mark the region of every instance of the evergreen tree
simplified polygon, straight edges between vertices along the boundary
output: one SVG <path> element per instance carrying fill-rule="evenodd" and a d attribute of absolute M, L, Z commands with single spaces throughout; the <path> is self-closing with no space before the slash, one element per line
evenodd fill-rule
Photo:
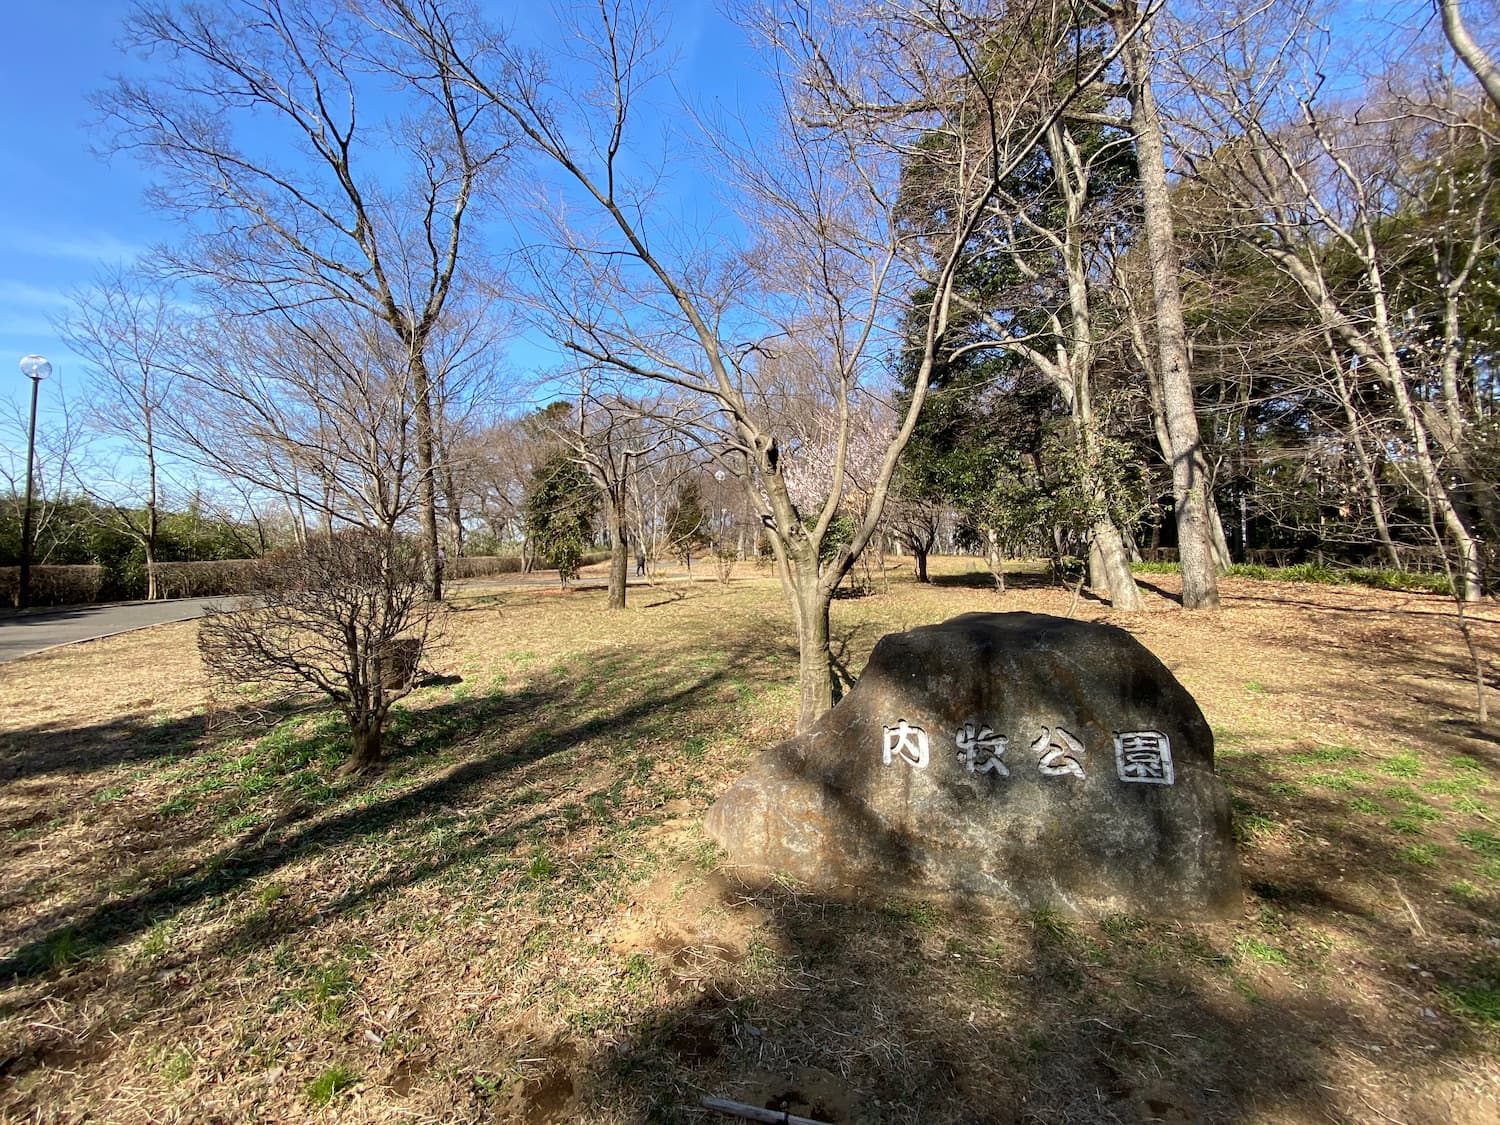
<path fill-rule="evenodd" d="M 559 572 L 560 581 L 564 583 L 577 576 L 585 550 L 589 544 L 599 503 L 598 491 L 582 466 L 566 453 L 558 450 L 535 468 L 525 504 L 525 530 L 540 555 Z"/>

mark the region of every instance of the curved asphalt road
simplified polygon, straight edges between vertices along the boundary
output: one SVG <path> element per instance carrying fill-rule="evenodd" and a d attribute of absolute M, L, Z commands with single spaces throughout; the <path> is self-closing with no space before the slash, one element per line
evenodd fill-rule
<path fill-rule="evenodd" d="M 219 597 L 70 607 L 53 610 L 6 611 L 0 614 L 0 663 L 63 645 L 106 637 L 155 625 L 197 618 L 209 607 L 237 599 Z M 454 589 L 509 589 L 556 588 L 556 573 L 543 571 L 526 576 L 467 579 L 454 583 Z M 591 568 L 576 587 L 585 588 L 604 585 L 606 568 L 601 564 Z M 664 567 L 657 580 L 692 580 L 699 576 L 676 565 Z M 700 573 L 705 577 L 712 572 L 706 568 Z M 630 585 L 640 585 L 632 575 Z"/>
<path fill-rule="evenodd" d="M 199 617 L 209 607 L 227 600 L 219 597 L 149 602 L 137 602 L 10 614 L 0 617 L 0 663 L 58 646 L 105 637 L 154 625 Z"/>

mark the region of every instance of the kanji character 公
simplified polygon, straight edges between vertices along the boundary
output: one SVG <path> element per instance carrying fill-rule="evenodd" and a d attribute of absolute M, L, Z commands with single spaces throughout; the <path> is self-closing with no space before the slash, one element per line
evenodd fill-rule
<path fill-rule="evenodd" d="M 1086 749 L 1078 739 L 1062 727 L 1049 728 L 1043 727 L 1041 734 L 1031 743 L 1031 751 L 1039 756 L 1039 771 L 1046 776 L 1072 775 L 1081 779 L 1085 779 L 1084 764 Z"/>

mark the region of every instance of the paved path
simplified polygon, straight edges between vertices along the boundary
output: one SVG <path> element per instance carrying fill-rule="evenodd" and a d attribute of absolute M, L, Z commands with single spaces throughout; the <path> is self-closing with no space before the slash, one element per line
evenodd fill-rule
<path fill-rule="evenodd" d="M 224 600 L 216 598 L 200 598 L 150 602 L 136 602 L 11 614 L 0 618 L 0 663 L 53 647 L 112 635 L 164 623 L 200 617 L 205 609 Z"/>
<path fill-rule="evenodd" d="M 58 646 L 105 637 L 155 625 L 200 617 L 206 608 L 230 599 L 203 598 L 147 602 L 135 602 L 0 614 L 0 663 Z M 490 589 L 555 589 L 559 586 L 555 571 L 541 571 L 526 575 L 510 575 L 461 580 L 449 587 L 455 594 L 465 589 L 477 592 Z M 706 560 L 691 574 L 679 565 L 662 566 L 657 581 L 674 584 L 686 580 L 706 580 L 713 574 L 711 563 Z M 578 588 L 598 587 L 607 584 L 607 563 L 585 568 L 580 580 L 573 584 Z M 644 587 L 644 581 L 634 578 L 633 571 L 628 584 L 633 588 Z"/>

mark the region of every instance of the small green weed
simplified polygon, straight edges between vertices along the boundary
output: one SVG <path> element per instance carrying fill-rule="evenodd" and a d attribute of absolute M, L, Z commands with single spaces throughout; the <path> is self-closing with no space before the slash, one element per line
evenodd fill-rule
<path fill-rule="evenodd" d="M 1423 766 L 1421 761 L 1412 751 L 1406 750 L 1391 756 L 1379 765 L 1379 771 L 1393 778 L 1406 779 L 1414 779 L 1422 774 Z"/>
<path fill-rule="evenodd" d="M 1244 685 L 1245 690 L 1254 693 L 1266 693 L 1268 690 L 1265 685 L 1257 681 L 1247 681 Z"/>
<path fill-rule="evenodd" d="M 1314 774 L 1306 776 L 1304 780 L 1307 785 L 1320 787 L 1342 792 L 1350 792 L 1354 790 L 1358 781 L 1365 777 L 1349 775 L 1360 775 L 1363 771 L 1351 770 L 1339 773 Z"/>
<path fill-rule="evenodd" d="M 1476 885 L 1466 880 L 1455 880 L 1448 885 L 1449 892 L 1459 899 L 1470 903 L 1483 901 L 1487 897 L 1484 891 Z"/>
<path fill-rule="evenodd" d="M 1437 845 L 1429 843 L 1420 843 L 1411 846 L 1401 851 L 1398 856 L 1405 862 L 1415 866 L 1428 867 L 1435 866 L 1441 853 L 1441 849 Z"/>
<path fill-rule="evenodd" d="M 527 869 L 527 877 L 534 882 L 544 882 L 551 879 L 556 873 L 556 866 L 554 862 L 544 849 L 538 849 L 529 862 Z"/>
<path fill-rule="evenodd" d="M 626 991 L 633 993 L 639 992 L 648 987 L 654 975 L 653 967 L 649 959 L 641 953 L 632 954 L 626 963 L 623 976 L 623 985 Z"/>
<path fill-rule="evenodd" d="M 1472 982 L 1459 987 L 1443 987 L 1438 990 L 1454 1012 L 1465 1019 L 1490 1027 L 1500 1027 L 1500 961 L 1488 960 L 1475 966 L 1475 978 Z"/>
<path fill-rule="evenodd" d="M 1148 921 L 1129 914 L 1109 914 L 1098 923 L 1100 931 L 1114 940 L 1126 940 L 1148 927 Z"/>
<path fill-rule="evenodd" d="M 1458 831 L 1457 836 L 1459 841 L 1488 859 L 1500 859 L 1500 836 L 1485 829 L 1469 829 Z"/>
<path fill-rule="evenodd" d="M 1378 815 L 1384 813 L 1384 808 L 1377 802 L 1369 798 L 1361 796 L 1352 798 L 1346 803 L 1351 811 L 1369 815 Z"/>
<path fill-rule="evenodd" d="M 357 1080 L 357 1074 L 339 1064 L 324 1070 L 307 1084 L 306 1093 L 309 1100 L 314 1106 L 322 1107 L 331 1103 L 336 1096 L 354 1085 Z"/>
<path fill-rule="evenodd" d="M 157 810 L 158 815 L 165 818 L 177 816 L 194 810 L 197 806 L 197 800 L 192 794 L 182 793 L 168 800 L 160 805 Z"/>
<path fill-rule="evenodd" d="M 348 967 L 341 962 L 313 970 L 308 991 L 310 1001 L 320 1020 L 333 1024 L 339 1020 L 354 988 L 353 980 Z"/>
<path fill-rule="evenodd" d="M 1300 765 L 1334 764 L 1360 755 L 1360 751 L 1352 747 L 1340 745 L 1327 745 L 1289 755 L 1286 759 Z"/>
<path fill-rule="evenodd" d="M 150 928 L 142 942 L 141 949 L 141 956 L 149 958 L 154 958 L 164 954 L 167 948 L 169 936 L 172 928 L 169 922 L 163 921 L 155 924 Z"/>
<path fill-rule="evenodd" d="M 164 1078 L 168 1083 L 175 1084 L 183 1081 L 190 1077 L 195 1066 L 196 1060 L 194 1054 L 184 1045 L 167 1057 L 162 1066 L 162 1073 Z"/>
<path fill-rule="evenodd" d="M 1242 937 L 1235 940 L 1234 950 L 1240 957 L 1260 963 L 1274 965 L 1288 965 L 1290 958 L 1286 951 L 1253 937 Z"/>
<path fill-rule="evenodd" d="M 1429 793 L 1456 798 L 1468 796 L 1476 792 L 1482 788 L 1482 783 L 1479 778 L 1467 777 L 1429 781 L 1422 784 L 1422 789 Z"/>
<path fill-rule="evenodd" d="M 1293 798 L 1303 795 L 1305 791 L 1304 787 L 1296 782 L 1288 781 L 1272 782 L 1266 787 L 1267 791 L 1281 797 Z"/>

